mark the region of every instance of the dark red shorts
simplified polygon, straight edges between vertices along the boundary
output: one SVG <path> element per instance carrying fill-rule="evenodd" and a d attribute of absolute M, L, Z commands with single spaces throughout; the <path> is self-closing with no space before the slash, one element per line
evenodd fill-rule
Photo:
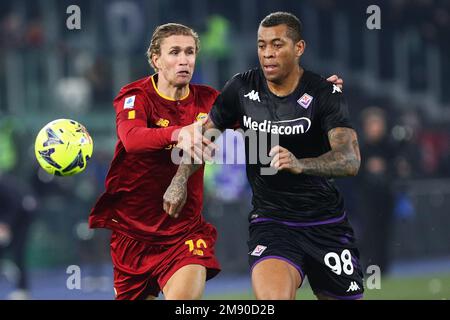
<path fill-rule="evenodd" d="M 204 223 L 194 232 L 186 238 L 182 238 L 174 244 L 170 245 L 152 245 L 148 243 L 132 239 L 118 232 L 113 231 L 111 241 L 111 254 L 114 267 L 114 288 L 117 300 L 127 300 L 144 299 L 150 295 L 157 296 L 170 278 L 177 270 L 184 266 L 191 264 L 199 264 L 207 268 L 207 280 L 212 278 L 220 272 L 220 266 L 214 254 L 214 247 L 217 236 L 216 230 L 210 223 Z"/>

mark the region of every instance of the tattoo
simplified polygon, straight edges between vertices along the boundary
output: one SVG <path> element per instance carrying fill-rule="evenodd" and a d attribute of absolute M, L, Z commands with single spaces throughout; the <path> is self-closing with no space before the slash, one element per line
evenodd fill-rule
<path fill-rule="evenodd" d="M 186 184 L 190 176 L 202 166 L 201 164 L 180 164 L 178 169 L 175 175 L 172 180 L 173 183 L 179 184 L 181 185 Z"/>
<path fill-rule="evenodd" d="M 201 168 L 203 164 L 181 163 L 178 168 L 176 173 L 172 180 L 163 197 L 163 208 L 170 216 L 177 217 L 179 211 L 182 209 L 186 202 L 187 196 L 187 183 L 190 176 L 200 168 Z M 204 135 L 207 130 L 215 128 L 216 127 L 209 117 L 202 126 L 202 131 Z"/>
<path fill-rule="evenodd" d="M 178 180 L 172 180 L 171 184 L 170 185 L 166 191 L 163 197 L 164 201 L 166 201 L 170 203 L 175 203 L 185 201 L 185 199 L 187 192 L 186 187 L 186 183 Z"/>
<path fill-rule="evenodd" d="M 316 158 L 299 159 L 299 163 L 302 173 L 319 176 L 332 177 L 336 177 L 355 176 L 359 170 L 360 162 L 360 153 L 356 133 L 353 129 L 347 128 L 339 127 L 333 129 L 328 132 L 328 136 L 331 148 L 332 150 Z"/>
<path fill-rule="evenodd" d="M 357 158 L 357 159 L 360 163 L 361 160 L 359 146 L 359 144 L 357 140 L 356 134 L 355 132 L 352 142 L 353 149 Z"/>
<path fill-rule="evenodd" d="M 166 207 L 167 204 L 176 205 L 179 210 L 184 206 L 187 198 L 187 182 L 190 176 L 197 170 L 201 167 L 201 165 L 193 164 L 180 164 L 178 169 L 163 197 L 164 201 L 164 210 L 169 211 L 169 207 Z"/>

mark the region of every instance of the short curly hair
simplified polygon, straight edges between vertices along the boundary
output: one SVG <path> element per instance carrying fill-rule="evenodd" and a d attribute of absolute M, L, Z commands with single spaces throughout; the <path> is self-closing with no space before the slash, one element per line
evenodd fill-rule
<path fill-rule="evenodd" d="M 168 23 L 163 25 L 158 26 L 153 33 L 149 48 L 146 53 L 148 61 L 151 67 L 156 71 L 158 71 L 157 67 L 153 64 L 152 59 L 152 54 L 161 55 L 161 44 L 164 39 L 173 35 L 180 35 L 191 36 L 195 39 L 196 53 L 198 53 L 200 49 L 200 40 L 198 34 L 191 28 L 181 24 L 175 23 Z"/>
<path fill-rule="evenodd" d="M 301 21 L 297 18 L 294 14 L 286 12 L 274 12 L 265 17 L 260 23 L 260 26 L 265 27 L 272 27 L 284 24 L 288 27 L 287 36 L 292 39 L 294 43 L 296 43 L 304 38 L 302 36 L 303 29 Z"/>

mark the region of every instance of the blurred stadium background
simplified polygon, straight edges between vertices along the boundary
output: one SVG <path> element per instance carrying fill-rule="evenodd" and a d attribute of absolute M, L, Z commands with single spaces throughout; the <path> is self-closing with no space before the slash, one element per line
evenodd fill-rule
<path fill-rule="evenodd" d="M 152 73 L 144 55 L 155 26 L 168 22 L 179 22 L 193 27 L 200 34 L 202 50 L 198 58 L 194 82 L 207 84 L 220 89 L 232 75 L 258 65 L 256 50 L 256 32 L 259 21 L 272 11 L 291 11 L 303 20 L 307 50 L 302 62 L 304 66 L 325 76 L 337 73 L 345 80 L 345 89 L 353 121 L 359 133 L 363 162 L 358 178 L 339 180 L 340 189 L 344 192 L 351 221 L 359 237 L 365 267 L 374 263 L 381 267 L 381 290 L 366 290 L 367 299 L 449 299 L 450 295 L 450 94 L 447 77 L 450 73 L 450 2 L 442 0 L 340 1 L 199 0 L 103 1 L 14 0 L 0 2 L 0 180 L 1 184 L 0 222 L 9 222 L 15 239 L 11 244 L 0 227 L 0 299 L 19 298 L 44 299 L 113 299 L 113 293 L 108 231 L 92 231 L 87 228 L 87 218 L 91 207 L 103 188 L 116 137 L 114 112 L 111 101 L 122 85 Z M 243 165 L 207 166 L 204 216 L 219 229 L 217 253 L 223 267 L 221 275 L 207 284 L 206 298 L 252 299 L 247 259 L 247 216 L 250 206 L 250 195 Z M 55 178 L 39 170 L 33 151 L 35 135 L 43 125 L 56 118 L 72 118 L 86 125 L 94 140 L 94 155 L 85 173 L 69 178 Z M 70 30 L 66 27 L 67 7 L 74 4 L 81 8 L 81 30 Z M 377 4 L 381 10 L 381 30 L 369 30 L 366 25 L 368 5 Z M 68 265 L 80 265 L 82 280 L 81 290 L 67 290 Z M 312 296 L 306 283 L 298 297 L 308 299 Z"/>

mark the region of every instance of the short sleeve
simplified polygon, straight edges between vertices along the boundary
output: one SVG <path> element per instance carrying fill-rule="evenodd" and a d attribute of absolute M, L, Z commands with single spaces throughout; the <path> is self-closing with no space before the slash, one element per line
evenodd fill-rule
<path fill-rule="evenodd" d="M 348 105 L 344 95 L 340 89 L 336 85 L 328 84 L 320 95 L 321 99 L 320 104 L 320 116 L 321 126 L 325 133 L 334 128 L 339 127 L 344 127 L 353 128 L 351 123 L 349 114 Z"/>
<path fill-rule="evenodd" d="M 241 81 L 240 73 L 228 81 L 224 87 L 222 91 L 215 101 L 210 113 L 210 117 L 212 121 L 218 129 L 223 130 L 229 128 L 233 128 L 238 120 L 240 115 L 240 109 L 239 90 L 241 87 L 242 79 Z"/>

